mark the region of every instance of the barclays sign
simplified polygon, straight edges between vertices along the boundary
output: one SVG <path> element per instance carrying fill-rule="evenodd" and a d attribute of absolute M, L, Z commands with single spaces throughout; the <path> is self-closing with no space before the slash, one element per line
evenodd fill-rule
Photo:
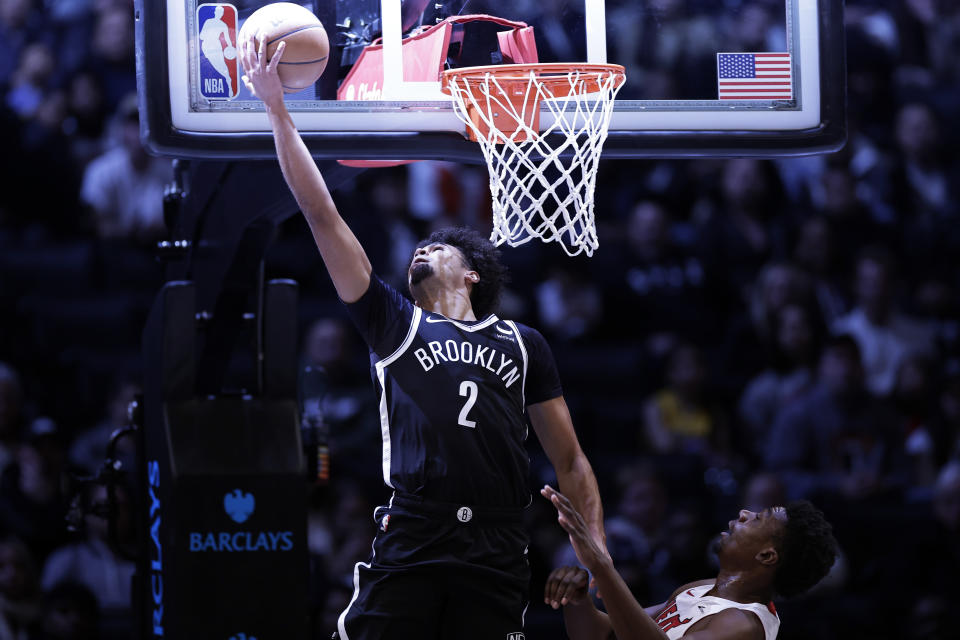
<path fill-rule="evenodd" d="M 293 531 L 227 531 L 189 532 L 189 551 L 194 553 L 199 552 L 264 552 L 289 551 L 293 549 Z M 245 493 L 239 489 L 235 489 L 223 496 L 223 505 L 226 515 L 234 522 L 240 524 L 245 522 L 254 514 L 256 501 L 252 493 Z"/>
<path fill-rule="evenodd" d="M 152 542 L 152 550 L 150 558 L 150 578 L 152 602 L 151 631 L 155 639 L 164 637 L 163 620 L 163 556 L 161 538 L 161 517 L 160 482 L 160 469 L 158 461 L 152 460 L 147 462 L 148 476 L 148 488 L 150 503 L 149 511 L 150 529 L 150 538 Z"/>
<path fill-rule="evenodd" d="M 194 552 L 208 551 L 227 552 L 258 551 L 290 551 L 293 547 L 293 531 L 282 531 L 280 532 L 236 532 L 232 534 L 228 532 L 208 533 L 191 532 L 189 551 Z"/>

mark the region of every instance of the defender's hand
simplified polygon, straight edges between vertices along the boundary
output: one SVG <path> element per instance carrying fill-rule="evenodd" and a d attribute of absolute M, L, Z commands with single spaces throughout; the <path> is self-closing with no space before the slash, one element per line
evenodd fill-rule
<path fill-rule="evenodd" d="M 588 572 L 578 567 L 560 567 L 552 571 L 547 578 L 544 597 L 546 603 L 555 609 L 568 604 L 580 604 L 587 598 L 588 590 Z"/>
<path fill-rule="evenodd" d="M 255 39 L 249 37 L 239 44 L 239 50 L 241 63 L 244 69 L 243 82 L 253 94 L 263 100 L 268 109 L 272 110 L 283 106 L 283 89 L 277 69 L 285 48 L 285 42 L 280 42 L 272 59 L 267 64 L 266 46 L 267 37 L 259 36 L 259 52 L 255 47 Z"/>
<path fill-rule="evenodd" d="M 558 511 L 558 521 L 562 528 L 568 533 L 571 544 L 580 562 L 589 570 L 594 573 L 602 564 L 611 562 L 609 554 L 603 545 L 594 539 L 583 517 L 573 506 L 567 497 L 550 487 L 546 485 L 541 491 L 542 495 L 550 501 Z"/>

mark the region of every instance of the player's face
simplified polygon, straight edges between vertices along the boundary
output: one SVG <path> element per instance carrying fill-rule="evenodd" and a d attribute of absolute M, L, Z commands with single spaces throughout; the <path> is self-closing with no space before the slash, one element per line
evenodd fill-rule
<path fill-rule="evenodd" d="M 718 551 L 722 563 L 725 558 L 735 563 L 742 563 L 746 566 L 766 549 L 774 548 L 787 521 L 786 509 L 778 506 L 755 512 L 744 509 L 740 511 L 737 518 L 730 521 L 728 529 L 722 532 Z"/>
<path fill-rule="evenodd" d="M 440 283 L 456 286 L 462 283 L 463 279 L 469 268 L 461 251 L 455 247 L 441 243 L 433 243 L 418 248 L 415 252 L 408 273 L 408 281 L 412 292 L 429 278 L 437 278 Z"/>

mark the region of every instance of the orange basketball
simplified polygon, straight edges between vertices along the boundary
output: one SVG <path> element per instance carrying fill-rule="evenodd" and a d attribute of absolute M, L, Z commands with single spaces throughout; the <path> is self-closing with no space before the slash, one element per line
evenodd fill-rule
<path fill-rule="evenodd" d="M 326 66 L 329 53 L 329 40 L 323 25 L 311 11 L 297 4 L 286 2 L 267 4 L 249 16 L 242 25 L 238 40 L 243 43 L 247 38 L 252 38 L 259 52 L 260 37 L 266 38 L 268 61 L 272 58 L 280 41 L 286 42 L 286 48 L 277 68 L 285 92 L 292 93 L 300 91 L 312 85 L 319 78 Z"/>

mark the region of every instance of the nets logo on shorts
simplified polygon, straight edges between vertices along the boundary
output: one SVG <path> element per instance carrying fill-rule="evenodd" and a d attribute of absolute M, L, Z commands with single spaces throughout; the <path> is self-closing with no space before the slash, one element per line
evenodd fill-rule
<path fill-rule="evenodd" d="M 199 80 L 198 87 L 201 96 L 208 99 L 231 99 L 236 97 L 238 92 L 237 27 L 237 9 L 231 4 L 215 3 L 217 4 L 202 4 L 197 7 L 197 33 Z"/>
<path fill-rule="evenodd" d="M 512 632 L 507 635 L 507 640 L 525 640 L 525 635 L 521 632 Z"/>

